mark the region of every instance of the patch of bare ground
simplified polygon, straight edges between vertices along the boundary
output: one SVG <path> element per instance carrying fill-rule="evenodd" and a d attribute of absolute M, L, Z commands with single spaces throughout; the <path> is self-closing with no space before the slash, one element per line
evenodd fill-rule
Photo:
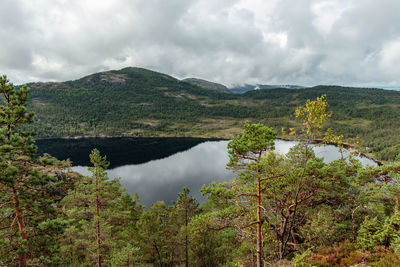
<path fill-rule="evenodd" d="M 224 119 L 204 119 L 200 121 L 200 122 L 193 126 L 191 131 L 196 135 L 207 137 L 230 138 L 239 133 L 242 131 L 242 126 L 246 120 Z"/>
<path fill-rule="evenodd" d="M 350 120 L 339 120 L 335 121 L 335 123 L 343 125 L 347 125 L 351 127 L 355 127 L 366 128 L 370 127 L 372 121 L 363 119 L 354 119 Z"/>
<path fill-rule="evenodd" d="M 31 100 L 34 105 L 39 106 L 45 106 L 46 104 L 42 99 L 36 98 L 34 98 Z"/>
<path fill-rule="evenodd" d="M 399 108 L 400 106 L 400 105 L 392 104 L 384 104 L 380 105 L 376 104 L 360 104 L 356 105 L 356 108 L 359 109 L 364 109 L 377 108 L 386 107 Z"/>
<path fill-rule="evenodd" d="M 129 76 L 125 74 L 119 74 L 108 72 L 104 72 L 106 73 L 101 74 L 100 79 L 101 82 L 103 82 L 111 84 L 118 84 L 123 85 L 129 78 Z"/>
<path fill-rule="evenodd" d="M 207 107 L 225 106 L 225 105 L 229 104 L 230 105 L 242 106 L 253 107 L 259 106 L 260 104 L 264 104 L 268 101 L 262 101 L 242 100 L 222 100 L 219 102 L 215 101 L 215 100 L 210 102 L 209 100 L 202 100 L 204 101 L 200 101 L 200 105 Z"/>
<path fill-rule="evenodd" d="M 34 89 L 41 88 L 44 86 L 51 89 L 60 90 L 67 90 L 72 88 L 68 85 L 64 83 L 60 82 L 36 82 L 34 83 L 29 83 L 28 86 L 29 88 Z"/>
<path fill-rule="evenodd" d="M 181 98 L 196 99 L 196 97 L 192 95 L 187 93 L 188 92 L 163 92 L 164 96 L 176 98 Z"/>

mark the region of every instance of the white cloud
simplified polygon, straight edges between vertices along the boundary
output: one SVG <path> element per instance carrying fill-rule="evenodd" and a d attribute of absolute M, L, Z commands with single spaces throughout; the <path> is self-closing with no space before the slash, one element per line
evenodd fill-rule
<path fill-rule="evenodd" d="M 187 77 L 197 77 L 227 84 L 250 83 L 273 83 L 310 85 L 331 83 L 355 85 L 372 84 L 400 84 L 400 78 L 396 64 L 399 60 L 398 39 L 400 35 L 400 1 L 394 0 L 295 0 L 218 0 L 106 0 L 102 1 L 88 0 L 3 0 L 0 4 L 0 38 L 5 41 L 0 42 L 0 72 L 7 74 L 11 80 L 17 83 L 35 80 L 62 80 L 75 79 L 97 71 L 132 66 L 149 68 L 182 78 Z"/>
<path fill-rule="evenodd" d="M 380 59 L 379 66 L 383 73 L 390 77 L 391 78 L 396 78 L 400 76 L 400 38 L 385 43 L 380 54 Z"/>
<path fill-rule="evenodd" d="M 340 19 L 341 16 L 344 11 L 349 8 L 346 4 L 348 4 L 348 1 L 334 1 L 322 1 L 313 3 L 311 7 L 313 13 L 315 17 L 312 23 L 322 34 L 328 34 L 331 30 L 335 22 Z"/>

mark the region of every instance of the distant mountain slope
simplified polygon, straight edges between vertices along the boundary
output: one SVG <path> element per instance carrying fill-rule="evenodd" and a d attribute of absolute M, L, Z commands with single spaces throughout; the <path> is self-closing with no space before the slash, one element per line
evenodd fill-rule
<path fill-rule="evenodd" d="M 165 74 L 138 68 L 123 68 L 125 69 L 97 73 L 72 81 L 53 83 L 32 83 L 28 85 L 31 89 L 30 100 L 28 108 L 36 113 L 36 120 L 32 128 L 38 133 L 38 137 L 114 136 L 178 136 L 215 137 L 229 138 L 240 132 L 243 124 L 246 120 L 263 123 L 275 128 L 279 134 L 282 128 L 299 128 L 300 122 L 294 118 L 293 113 L 296 107 L 305 103 L 307 99 L 313 99 L 326 93 L 333 117 L 329 125 L 338 133 L 350 137 L 360 136 L 362 149 L 383 159 L 394 159 L 400 151 L 400 92 L 377 89 L 354 88 L 334 86 L 318 86 L 309 88 L 293 89 L 282 88 L 254 90 L 241 94 L 226 93 L 213 90 L 208 90 Z"/>
<path fill-rule="evenodd" d="M 96 73 L 77 80 L 58 83 L 31 83 L 27 85 L 31 88 L 30 103 L 29 107 L 36 112 L 36 123 L 34 127 L 40 137 L 69 136 L 79 136 L 88 135 L 92 136 L 107 135 L 146 135 L 150 132 L 162 133 L 168 135 L 178 135 L 182 133 L 182 127 L 188 122 L 194 123 L 200 120 L 200 115 L 211 116 L 206 114 L 218 113 L 214 107 L 206 108 L 209 102 L 225 99 L 230 100 L 234 95 L 204 89 L 198 86 L 179 80 L 167 75 L 139 68 L 125 68 L 120 70 Z"/>
<path fill-rule="evenodd" d="M 190 83 L 190 84 L 198 86 L 205 89 L 217 91 L 221 92 L 228 93 L 230 92 L 228 88 L 225 86 L 221 84 L 216 83 L 200 79 L 192 78 L 185 78 L 187 79 L 183 79 L 182 81 Z"/>

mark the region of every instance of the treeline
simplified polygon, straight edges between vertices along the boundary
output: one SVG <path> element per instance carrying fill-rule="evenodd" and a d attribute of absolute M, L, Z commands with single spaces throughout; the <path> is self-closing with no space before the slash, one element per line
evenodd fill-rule
<path fill-rule="evenodd" d="M 315 138 L 324 138 L 325 142 L 337 144 L 340 150 L 344 150 L 344 138 L 333 134 L 332 130 L 325 131 L 325 125 L 331 117 L 325 95 L 296 108 L 293 116 L 299 120 L 300 130 L 291 128 L 288 134 L 301 136 L 304 141 L 290 150 L 286 156 L 272 152 L 277 134 L 275 130 L 262 124 L 245 123 L 242 133 L 234 137 L 228 146 L 230 161 L 228 166 L 237 172 L 237 177 L 222 184 L 205 185 L 201 191 L 209 199 L 200 206 L 185 187 L 173 205 L 167 207 L 164 202 L 157 202 L 147 209 L 142 206 L 137 195 L 132 197 L 125 193 L 118 179 L 109 179 L 106 172 L 109 162 L 97 149 L 90 154 L 91 176 L 82 176 L 68 171 L 69 162 L 61 162 L 47 154 L 36 158 L 32 132 L 26 131 L 22 126 L 33 122 L 33 115 L 26 110 L 28 90 L 25 86 L 17 90 L 1 76 L 0 88 L 4 104 L 0 108 L 0 265 L 5 266 L 267 266 L 342 266 L 367 263 L 371 266 L 400 266 L 400 186 L 399 182 L 400 166 L 398 162 L 377 167 L 364 167 L 352 156 L 327 163 L 315 156 L 309 144 Z"/>

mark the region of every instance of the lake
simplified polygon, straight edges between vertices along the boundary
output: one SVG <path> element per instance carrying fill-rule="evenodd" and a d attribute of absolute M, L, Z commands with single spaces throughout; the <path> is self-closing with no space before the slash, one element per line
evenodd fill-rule
<path fill-rule="evenodd" d="M 96 148 L 100 150 L 101 155 L 106 155 L 111 164 L 108 173 L 110 178 L 120 177 L 122 185 L 126 187 L 128 194 L 138 193 L 142 204 L 148 206 L 155 201 L 162 200 L 171 205 L 184 186 L 189 187 L 192 195 L 200 201 L 204 200 L 199 190 L 203 185 L 213 182 L 224 182 L 235 176 L 232 172 L 225 167 L 228 161 L 227 145 L 228 141 L 220 140 L 210 140 L 195 138 L 86 138 L 84 139 L 49 139 L 37 140 L 38 153 L 46 152 L 60 159 L 70 158 L 73 163 L 73 170 L 83 174 L 89 174 L 87 168 L 90 164 L 89 155 L 92 149 Z M 327 163 L 341 157 L 337 147 L 329 145 L 325 146 L 313 147 L 317 157 L 323 157 Z M 276 151 L 282 154 L 287 153 L 291 147 L 299 142 L 293 141 L 276 140 Z M 373 160 L 363 157 L 358 157 L 363 165 L 377 165 Z"/>

